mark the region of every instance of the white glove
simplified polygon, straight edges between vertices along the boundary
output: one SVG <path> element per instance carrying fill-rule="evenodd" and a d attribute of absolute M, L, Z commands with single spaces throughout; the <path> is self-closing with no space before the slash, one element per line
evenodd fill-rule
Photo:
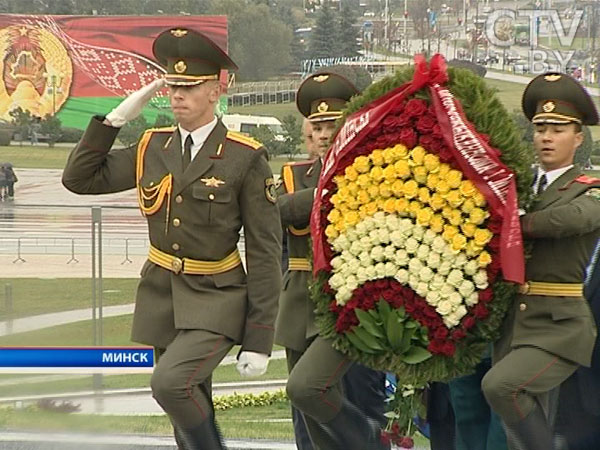
<path fill-rule="evenodd" d="M 241 351 L 236 367 L 241 376 L 248 377 L 253 377 L 262 375 L 266 372 L 269 360 L 269 355 L 248 351 Z"/>
<path fill-rule="evenodd" d="M 110 122 L 111 126 L 118 128 L 122 127 L 128 122 L 138 117 L 144 107 L 154 95 L 159 90 L 166 84 L 164 78 L 160 78 L 143 87 L 137 91 L 131 94 L 124 100 L 106 116 L 106 120 Z"/>

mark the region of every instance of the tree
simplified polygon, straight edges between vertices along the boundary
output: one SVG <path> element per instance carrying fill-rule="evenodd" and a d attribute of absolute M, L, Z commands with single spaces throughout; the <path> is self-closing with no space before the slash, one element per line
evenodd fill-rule
<path fill-rule="evenodd" d="M 153 126 L 156 128 L 170 126 L 174 124 L 175 122 L 174 118 L 170 115 L 162 113 L 161 113 L 157 115 Z"/>
<path fill-rule="evenodd" d="M 350 5 L 346 2 L 343 2 L 339 18 L 338 43 L 338 56 L 351 57 L 358 56 L 360 47 L 358 43 L 359 29 L 355 27 L 356 17 Z"/>
<path fill-rule="evenodd" d="M 318 70 L 317 73 L 326 72 L 334 73 L 342 76 L 352 83 L 361 92 L 365 89 L 372 83 L 372 77 L 366 69 L 362 67 L 345 65 L 343 64 L 338 64 L 336 65 L 327 66 Z"/>
<path fill-rule="evenodd" d="M 585 167 L 590 159 L 593 150 L 594 144 L 591 133 L 589 127 L 584 126 L 582 130 L 584 136 L 584 140 L 577 150 L 574 157 L 574 163 L 579 165 Z"/>
<path fill-rule="evenodd" d="M 289 159 L 293 159 L 300 151 L 300 146 L 302 142 L 302 125 L 296 116 L 290 114 L 283 117 L 281 121 L 285 134 L 283 153 L 288 155 Z"/>
<path fill-rule="evenodd" d="M 129 122 L 121 128 L 118 136 L 120 141 L 127 147 L 131 146 L 137 142 L 144 131 L 150 127 L 146 119 L 141 114 L 139 117 Z"/>
<path fill-rule="evenodd" d="M 336 32 L 337 28 L 334 15 L 329 1 L 324 1 L 317 15 L 316 22 L 311 35 L 309 49 L 309 56 L 314 59 L 319 58 L 326 58 L 336 56 L 337 40 Z"/>
<path fill-rule="evenodd" d="M 31 126 L 33 123 L 34 118 L 28 110 L 24 110 L 20 107 L 17 107 L 9 112 L 9 114 L 12 118 L 11 122 L 15 127 L 15 131 L 19 134 L 20 140 L 20 144 L 22 147 L 23 140 L 27 139 L 30 133 Z"/>
<path fill-rule="evenodd" d="M 50 147 L 54 147 L 55 144 L 62 135 L 62 125 L 60 119 L 55 115 L 47 114 L 40 122 L 40 132 L 47 136 L 47 142 Z"/>
<path fill-rule="evenodd" d="M 274 156 L 278 155 L 282 153 L 283 148 L 282 142 L 277 140 L 272 130 L 268 126 L 262 125 L 253 129 L 250 133 L 251 137 L 258 141 L 266 148 L 269 155 Z"/>

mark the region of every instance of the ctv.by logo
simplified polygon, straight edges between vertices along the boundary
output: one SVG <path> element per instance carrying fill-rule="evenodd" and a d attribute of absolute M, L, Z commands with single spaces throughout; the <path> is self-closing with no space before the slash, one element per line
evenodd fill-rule
<path fill-rule="evenodd" d="M 583 15 L 583 10 L 575 10 L 574 14 L 568 29 L 562 23 L 557 10 L 525 9 L 515 11 L 510 9 L 498 9 L 491 12 L 486 19 L 486 35 L 491 44 L 501 47 L 509 47 L 515 44 L 515 33 L 498 35 L 496 22 L 509 20 L 515 25 L 518 17 L 529 17 L 529 45 L 531 49 L 529 53 L 529 69 L 531 73 L 544 73 L 551 69 L 549 61 L 555 60 L 561 72 L 565 72 L 568 64 L 575 52 L 574 50 L 565 51 L 537 49 L 538 43 L 538 33 L 541 21 L 544 17 L 552 23 L 555 33 L 562 47 L 571 47 Z"/>

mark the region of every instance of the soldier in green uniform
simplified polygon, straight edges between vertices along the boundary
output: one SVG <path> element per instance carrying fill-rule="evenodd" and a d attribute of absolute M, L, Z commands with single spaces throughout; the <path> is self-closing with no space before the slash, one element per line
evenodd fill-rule
<path fill-rule="evenodd" d="M 354 406 L 343 393 L 342 378 L 354 364 L 331 346 L 331 342 L 319 337 L 314 314 L 314 305 L 309 296 L 308 284 L 311 279 L 311 265 L 308 259 L 310 230 L 309 221 L 314 195 L 322 165 L 321 158 L 311 161 L 286 164 L 282 170 L 282 193 L 278 198 L 282 224 L 286 227 L 289 253 L 288 271 L 284 277 L 276 328 L 276 343 L 285 346 L 290 374 L 287 386 L 287 392 L 294 406 L 303 413 L 314 448 L 321 450 L 343 450 L 380 448 L 379 435 L 379 424 Z M 301 113 L 311 121 L 313 142 L 318 153 L 322 157 L 330 146 L 330 140 L 336 127 L 335 120 L 341 117 L 341 111 L 345 104 L 358 91 L 351 83 L 339 75 L 328 73 L 309 76 L 302 84 L 297 93 L 297 106 Z M 362 395 L 371 396 L 383 406 L 383 399 L 363 372 Z M 382 393 L 384 386 L 384 379 L 381 375 L 380 381 Z"/>
<path fill-rule="evenodd" d="M 142 269 L 137 293 L 132 335 L 134 341 L 155 346 L 160 355 L 151 380 L 153 396 L 169 416 L 175 427 L 178 444 L 188 450 L 224 448 L 215 424 L 210 388 L 210 376 L 221 360 L 235 344 L 242 344 L 237 367 L 242 375 L 253 376 L 265 373 L 272 346 L 280 283 L 281 229 L 274 184 L 265 149 L 256 141 L 229 131 L 213 113 L 222 89 L 218 78 L 221 69 L 236 69 L 235 65 L 224 52 L 205 36 L 190 29 L 172 29 L 161 33 L 153 44 L 155 58 L 168 70 L 164 80 L 158 80 L 131 95 L 105 117 L 94 117 L 81 140 L 70 155 L 63 176 L 63 184 L 71 191 L 82 194 L 100 194 L 136 188 L 140 207 L 148 222 L 150 245 L 149 257 Z M 146 130 L 136 148 L 111 149 L 120 127 L 140 113 L 144 105 L 165 82 L 168 86 L 172 110 L 178 123 L 175 127 Z M 237 246 L 242 225 L 245 237 L 245 270 Z"/>
<path fill-rule="evenodd" d="M 539 164 L 533 188 L 537 195 L 531 210 L 521 217 L 523 236 L 531 244 L 526 266 L 526 280 L 507 318 L 503 335 L 496 346 L 495 364 L 482 380 L 482 388 L 490 406 L 504 419 L 509 445 L 528 450 L 550 450 L 555 448 L 550 425 L 540 400 L 545 395 L 558 386 L 574 372 L 579 365 L 589 366 L 596 335 L 595 323 L 582 289 L 586 266 L 600 233 L 600 180 L 585 176 L 573 163 L 575 151 L 583 140 L 582 125 L 598 124 L 598 115 L 591 99 L 583 87 L 568 75 L 548 72 L 532 80 L 525 90 L 522 101 L 523 111 L 534 124 L 534 145 Z"/>

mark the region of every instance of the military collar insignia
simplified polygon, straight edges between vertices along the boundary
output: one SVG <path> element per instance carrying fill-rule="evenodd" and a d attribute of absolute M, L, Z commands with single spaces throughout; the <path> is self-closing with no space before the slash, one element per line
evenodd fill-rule
<path fill-rule="evenodd" d="M 186 63 L 182 60 L 179 60 L 173 67 L 176 73 L 181 74 L 186 72 L 187 67 Z"/>
<path fill-rule="evenodd" d="M 219 179 L 214 177 L 208 178 L 202 178 L 201 181 L 208 187 L 218 187 L 221 185 L 225 184 L 225 181 Z"/>
<path fill-rule="evenodd" d="M 313 77 L 313 80 L 320 83 L 326 81 L 329 77 L 329 75 L 321 75 Z"/>
<path fill-rule="evenodd" d="M 560 80 L 562 76 L 558 74 L 551 74 L 545 76 L 544 79 L 549 82 L 552 82 Z"/>
<path fill-rule="evenodd" d="M 317 109 L 319 113 L 323 113 L 328 111 L 329 107 L 329 105 L 324 101 L 323 101 L 318 105 Z"/>
<path fill-rule="evenodd" d="M 554 111 L 556 107 L 555 103 L 552 101 L 547 101 L 543 104 L 542 108 L 544 112 L 548 113 Z"/>
<path fill-rule="evenodd" d="M 171 34 L 175 37 L 179 38 L 185 36 L 188 32 L 188 30 L 182 29 L 173 29 L 172 31 L 171 29 Z"/>

